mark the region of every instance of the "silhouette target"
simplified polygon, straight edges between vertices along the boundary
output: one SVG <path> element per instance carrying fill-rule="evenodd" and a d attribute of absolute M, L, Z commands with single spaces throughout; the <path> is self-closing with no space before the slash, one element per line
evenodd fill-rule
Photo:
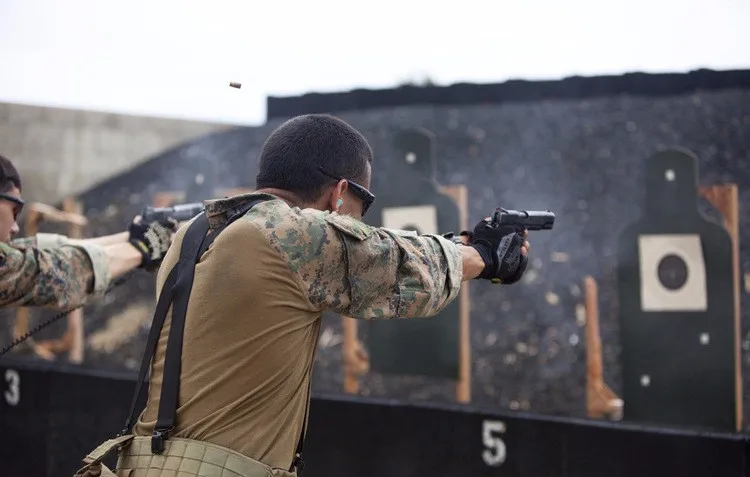
<path fill-rule="evenodd" d="M 618 240 L 618 269 L 619 317 L 622 349 L 624 420 L 681 426 L 692 426 L 734 431 L 736 422 L 735 389 L 733 282 L 732 240 L 724 227 L 707 218 L 699 211 L 697 158 L 689 152 L 671 150 L 654 154 L 646 164 L 644 216 L 625 228 Z"/>
<path fill-rule="evenodd" d="M 364 220 L 371 225 L 416 232 L 420 234 L 433 234 L 460 231 L 460 214 L 458 206 L 450 197 L 441 193 L 434 178 L 435 165 L 433 136 L 428 132 L 422 129 L 405 131 L 396 136 L 393 155 L 387 163 L 381 164 L 373 178 L 372 188 L 377 198 Z M 460 299 L 457 298 L 436 316 L 428 318 L 385 320 L 374 320 L 363 324 L 367 329 L 365 341 L 370 357 L 370 369 L 377 373 L 400 375 L 416 375 L 448 379 L 459 379 L 459 327 Z"/>

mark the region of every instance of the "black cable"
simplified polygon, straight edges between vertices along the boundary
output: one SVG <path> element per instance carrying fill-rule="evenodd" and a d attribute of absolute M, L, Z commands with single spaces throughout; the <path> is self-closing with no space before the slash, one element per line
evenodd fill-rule
<path fill-rule="evenodd" d="M 64 312 L 58 314 L 50 318 L 35 326 L 22 335 L 14 339 L 0 350 L 0 358 L 14 348 L 19 345 L 44 328 L 48 326 L 71 313 L 71 312 L 83 307 L 86 304 L 82 304 Z M 116 287 L 128 281 L 133 275 L 135 271 L 133 270 L 115 280 L 106 291 L 105 295 L 111 291 Z"/>

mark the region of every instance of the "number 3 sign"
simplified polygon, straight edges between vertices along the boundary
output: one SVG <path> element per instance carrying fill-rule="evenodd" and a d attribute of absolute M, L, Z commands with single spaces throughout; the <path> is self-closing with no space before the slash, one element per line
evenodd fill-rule
<path fill-rule="evenodd" d="M 20 381 L 19 374 L 14 370 L 10 369 L 6 369 L 4 376 L 7 387 L 4 393 L 5 401 L 11 406 L 15 406 L 19 403 L 20 399 L 20 386 L 19 388 Z"/>

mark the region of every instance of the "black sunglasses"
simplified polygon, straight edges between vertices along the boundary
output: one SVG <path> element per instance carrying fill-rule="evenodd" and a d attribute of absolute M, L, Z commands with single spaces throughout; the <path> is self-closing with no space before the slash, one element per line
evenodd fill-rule
<path fill-rule="evenodd" d="M 21 213 L 26 202 L 18 198 L 4 193 L 0 193 L 0 199 L 3 199 L 13 203 L 14 205 L 14 220 L 16 220 Z"/>
<path fill-rule="evenodd" d="M 328 173 L 322 167 L 318 166 L 317 169 L 326 176 L 336 180 L 345 180 L 347 181 L 352 192 L 357 198 L 361 200 L 363 204 L 362 216 L 363 218 L 374 201 L 376 196 L 366 188 L 346 178 Z"/>

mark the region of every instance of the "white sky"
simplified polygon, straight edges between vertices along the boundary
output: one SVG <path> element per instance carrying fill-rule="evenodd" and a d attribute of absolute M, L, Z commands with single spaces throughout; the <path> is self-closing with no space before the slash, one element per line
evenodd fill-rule
<path fill-rule="evenodd" d="M 442 85 L 457 82 L 497 82 L 512 78 L 530 79 L 557 78 L 573 75 L 617 74 L 628 71 L 680 72 L 698 68 L 728 69 L 750 67 L 750 0 L 640 0 L 618 1 L 571 0 L 485 1 L 386 0 L 362 2 L 333 0 L 271 2 L 267 0 L 0 0 L 0 101 L 245 124 L 264 123 L 266 96 L 347 90 L 355 87 L 388 88 L 403 80 L 428 75 Z M 229 81 L 243 82 L 242 90 L 228 87 Z"/>

